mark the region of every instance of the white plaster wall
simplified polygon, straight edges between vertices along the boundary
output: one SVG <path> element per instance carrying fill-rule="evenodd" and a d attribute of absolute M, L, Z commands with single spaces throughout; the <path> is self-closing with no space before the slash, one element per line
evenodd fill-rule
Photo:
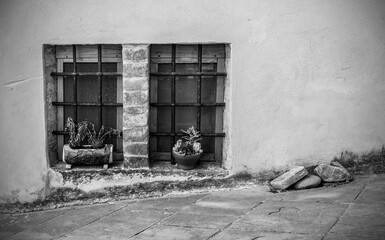
<path fill-rule="evenodd" d="M 364 151 L 381 146 L 385 141 L 385 0 L 316 0 L 298 1 L 244 0 L 240 1 L 226 0 L 209 1 L 201 0 L 135 0 L 114 0 L 64 1 L 54 0 L 20 1 L 0 0 L 0 85 L 1 137 L 0 200 L 31 200 L 40 195 L 46 183 L 47 168 L 44 112 L 42 44 L 143 43 L 182 43 L 209 42 L 230 43 L 232 48 L 231 71 L 231 113 L 229 117 L 231 121 L 231 167 L 234 172 L 246 169 L 254 172 L 274 168 L 283 168 L 293 163 L 304 164 L 327 161 L 342 150 Z"/>

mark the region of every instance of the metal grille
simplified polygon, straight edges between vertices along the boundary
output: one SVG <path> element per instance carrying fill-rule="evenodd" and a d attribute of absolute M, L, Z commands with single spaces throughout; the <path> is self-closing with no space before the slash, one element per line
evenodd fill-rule
<path fill-rule="evenodd" d="M 189 71 L 185 72 L 181 71 L 177 71 L 176 54 L 177 48 L 177 44 L 171 44 L 171 72 L 150 72 L 151 77 L 166 77 L 170 78 L 171 100 L 169 103 L 160 102 L 158 101 L 150 103 L 151 107 L 159 108 L 166 107 L 171 108 L 171 132 L 166 132 L 150 131 L 150 137 L 171 137 L 171 145 L 169 149 L 169 155 L 168 159 L 163 158 L 157 159 L 156 155 L 151 153 L 151 160 L 163 160 L 171 161 L 172 164 L 176 164 L 171 155 L 171 147 L 175 144 L 177 137 L 184 136 L 176 127 L 176 108 L 189 108 L 193 107 L 196 108 L 196 129 L 201 130 L 202 111 L 202 107 L 222 108 L 226 106 L 224 102 L 206 103 L 202 103 L 202 77 L 207 76 L 212 76 L 215 82 L 217 76 L 227 76 L 226 72 L 208 72 L 202 71 L 202 63 L 203 65 L 202 56 L 202 44 L 197 44 L 197 71 L 193 72 Z M 196 81 L 196 102 L 185 103 L 178 103 L 176 100 L 176 81 L 178 76 L 188 76 L 195 77 Z M 225 133 L 221 132 L 201 132 L 203 137 L 208 137 L 221 138 L 225 137 Z M 209 161 L 221 162 L 223 159 L 215 159 Z M 151 90 L 149 94 L 155 94 Z M 223 50 L 224 52 L 224 45 Z"/>
<path fill-rule="evenodd" d="M 72 77 L 73 85 L 73 101 L 69 102 L 52 102 L 52 105 L 57 106 L 73 106 L 73 118 L 74 122 L 78 122 L 78 108 L 82 106 L 97 107 L 98 109 L 98 117 L 100 125 L 103 125 L 103 107 L 121 107 L 124 105 L 121 103 L 107 102 L 103 102 L 103 86 L 102 82 L 104 76 L 122 76 L 122 73 L 116 72 L 102 72 L 102 45 L 99 44 L 97 47 L 97 64 L 98 72 L 78 72 L 77 53 L 77 46 L 72 44 L 72 62 L 73 68 L 72 72 L 52 72 L 51 76 L 57 77 L 61 76 L 64 77 L 65 81 L 70 81 Z M 98 76 L 98 82 L 97 84 L 99 89 L 98 96 L 98 102 L 78 102 L 78 86 L 79 76 Z M 53 134 L 62 135 L 67 135 L 68 133 L 64 131 L 53 131 Z"/>

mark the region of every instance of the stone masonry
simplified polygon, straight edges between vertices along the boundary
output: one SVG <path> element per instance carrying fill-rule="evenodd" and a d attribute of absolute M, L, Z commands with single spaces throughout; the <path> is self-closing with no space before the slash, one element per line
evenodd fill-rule
<path fill-rule="evenodd" d="M 149 127 L 148 121 L 149 117 L 149 44 L 125 44 L 122 49 L 123 65 L 123 138 L 124 160 L 124 166 L 130 168 L 145 168 L 149 167 L 148 155 Z"/>
<path fill-rule="evenodd" d="M 44 57 L 44 79 L 45 89 L 44 93 L 45 95 L 44 99 L 45 99 L 46 114 L 45 118 L 46 120 L 48 149 L 49 159 L 49 163 L 51 166 L 56 164 L 58 160 L 57 151 L 57 140 L 56 136 L 51 133 L 57 129 L 57 108 L 51 104 L 57 100 L 57 80 L 51 76 L 51 72 L 57 72 L 57 63 L 55 50 L 55 46 L 51 45 L 44 45 L 43 51 Z"/>

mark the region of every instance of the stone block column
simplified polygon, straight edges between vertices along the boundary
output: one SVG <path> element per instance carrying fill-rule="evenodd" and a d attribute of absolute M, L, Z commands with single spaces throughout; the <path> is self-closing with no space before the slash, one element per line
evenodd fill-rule
<path fill-rule="evenodd" d="M 122 49 L 123 67 L 123 140 L 124 162 L 124 166 L 128 168 L 149 168 L 148 148 L 149 144 L 149 44 L 125 44 Z"/>
<path fill-rule="evenodd" d="M 57 107 L 52 105 L 52 101 L 53 102 L 57 101 L 57 79 L 51 76 L 51 72 L 57 72 L 57 65 L 56 54 L 54 45 L 43 45 L 44 69 L 44 85 L 45 112 L 46 110 L 45 118 L 47 131 L 46 132 L 48 147 L 49 166 L 53 166 L 58 163 L 58 158 L 57 154 L 58 150 L 57 140 L 57 136 L 53 135 L 52 132 L 57 129 Z"/>

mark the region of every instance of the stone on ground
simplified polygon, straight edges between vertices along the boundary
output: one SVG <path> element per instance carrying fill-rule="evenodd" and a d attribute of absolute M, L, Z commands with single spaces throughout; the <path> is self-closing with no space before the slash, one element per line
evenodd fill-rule
<path fill-rule="evenodd" d="M 321 183 L 321 178 L 315 175 L 311 175 L 309 174 L 302 179 L 298 181 L 298 182 L 294 184 L 293 188 L 298 190 L 301 189 L 305 189 L 318 187 Z"/>
<path fill-rule="evenodd" d="M 342 165 L 335 161 L 331 162 L 331 165 L 323 164 L 318 165 L 314 170 L 315 173 L 325 182 L 335 182 L 350 181 L 352 178 L 350 174 Z"/>
<path fill-rule="evenodd" d="M 271 180 L 270 184 L 274 189 L 278 190 L 282 190 L 286 189 L 303 178 L 308 174 L 307 170 L 302 166 L 300 166 L 294 168 L 278 177 L 272 181 Z"/>

